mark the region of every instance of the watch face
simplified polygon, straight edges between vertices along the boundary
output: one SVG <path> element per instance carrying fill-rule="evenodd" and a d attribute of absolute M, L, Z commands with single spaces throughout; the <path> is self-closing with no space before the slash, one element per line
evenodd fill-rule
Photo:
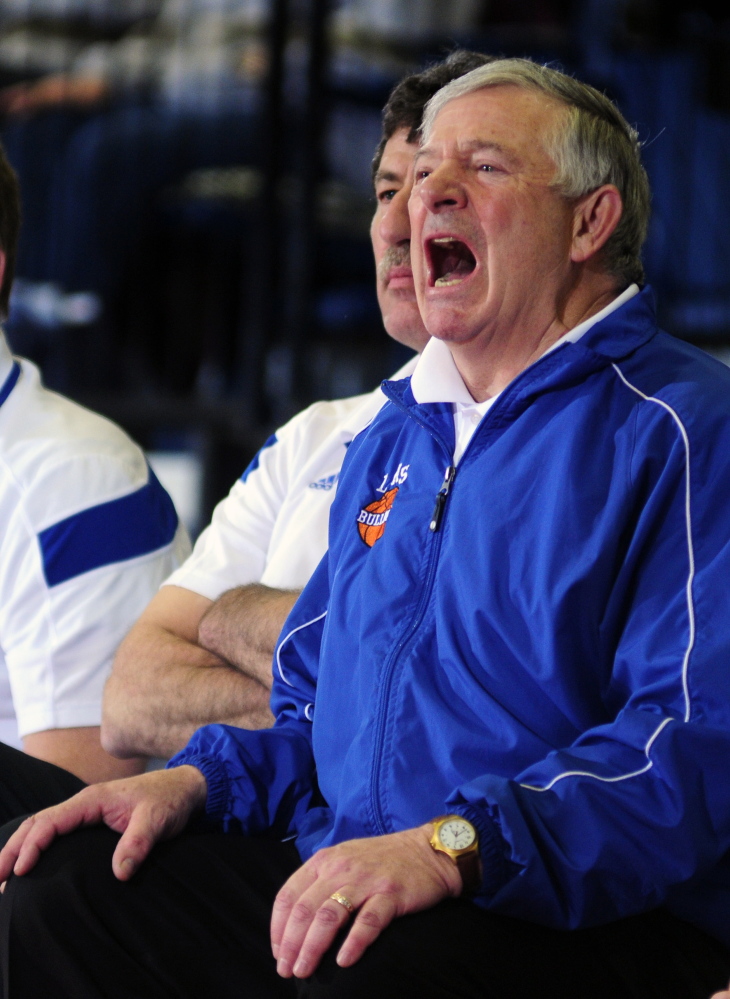
<path fill-rule="evenodd" d="M 439 828 L 438 837 L 442 845 L 448 849 L 453 850 L 463 850 L 471 846 L 477 836 L 472 825 L 465 820 L 455 818 L 447 821 Z"/>

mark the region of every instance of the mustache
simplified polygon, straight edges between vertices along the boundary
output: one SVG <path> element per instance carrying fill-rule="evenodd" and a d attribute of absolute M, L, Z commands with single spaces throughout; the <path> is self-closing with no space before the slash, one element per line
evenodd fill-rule
<path fill-rule="evenodd" d="M 390 270 L 395 267 L 406 266 L 410 266 L 411 262 L 410 251 L 410 242 L 388 247 L 378 266 L 378 276 L 381 280 L 385 280 Z"/>

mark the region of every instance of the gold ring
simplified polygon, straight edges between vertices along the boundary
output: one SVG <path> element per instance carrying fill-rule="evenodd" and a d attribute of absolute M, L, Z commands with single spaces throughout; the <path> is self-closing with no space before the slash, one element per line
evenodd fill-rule
<path fill-rule="evenodd" d="M 336 891 L 329 896 L 341 905 L 351 914 L 354 910 L 354 906 L 350 899 L 345 895 L 337 891 Z"/>

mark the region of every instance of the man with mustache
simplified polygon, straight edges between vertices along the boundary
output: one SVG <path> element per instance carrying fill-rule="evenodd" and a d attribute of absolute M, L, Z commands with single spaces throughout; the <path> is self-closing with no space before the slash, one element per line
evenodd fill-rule
<path fill-rule="evenodd" d="M 636 134 L 605 96 L 560 72 L 520 59 L 495 61 L 444 87 L 427 108 L 410 205 L 413 270 L 420 309 L 431 336 L 411 378 L 384 385 L 389 402 L 350 446 L 331 513 L 328 552 L 287 620 L 276 655 L 272 730 L 253 732 L 217 725 L 201 729 L 164 772 L 94 788 L 24 824 L 0 855 L 0 879 L 15 870 L 1 907 L 4 974 L 19 975 L 26 994 L 125 995 L 183 994 L 200 992 L 187 950 L 197 942 L 215 995 L 530 997 L 547 990 L 566 999 L 704 999 L 727 980 L 730 964 L 726 895 L 730 816 L 725 770 L 730 748 L 730 689 L 725 585 L 730 561 L 730 374 L 722 365 L 658 331 L 640 258 L 650 199 Z M 138 938 L 152 899 L 164 939 L 152 957 Z M 265 953 L 269 905 L 273 897 L 270 939 L 279 979 Z M 41 957 L 21 970 L 28 939 Z M 72 830 L 101 821 L 109 829 Z"/>
<path fill-rule="evenodd" d="M 340 467 L 351 439 L 373 418 L 385 400 L 380 389 L 367 395 L 315 404 L 272 436 L 218 508 L 187 562 L 166 581 L 121 645 L 105 692 L 102 742 L 108 751 L 123 759 L 129 773 L 140 772 L 146 756 L 168 757 L 180 749 L 200 725 L 216 720 L 254 728 L 270 724 L 271 661 L 277 636 L 295 600 L 326 549 L 327 519 Z M 395 87 L 384 110 L 383 134 L 372 163 L 376 202 L 371 234 L 377 269 L 377 293 L 386 329 L 394 339 L 419 352 L 428 338 L 417 307 L 410 263 L 410 225 L 407 211 L 417 130 L 426 101 L 445 83 L 490 60 L 482 54 L 460 50 L 420 73 L 408 76 Z M 58 767 L 44 766 L 0 744 L 0 765 L 5 807 L 0 809 L 0 822 L 55 804 L 85 786 L 82 780 Z M 410 373 L 416 360 L 403 367 L 400 377 Z"/>
<path fill-rule="evenodd" d="M 275 643 L 289 611 L 326 549 L 327 519 L 341 465 L 352 438 L 373 419 L 385 400 L 380 388 L 369 395 L 315 404 L 275 433 L 217 509 L 187 562 L 169 578 L 120 647 L 105 693 L 102 737 L 108 751 L 120 757 L 143 755 L 167 758 L 180 749 L 199 726 L 216 720 L 255 729 L 272 723 L 269 701 L 272 678 L 271 662 Z M 383 135 L 372 162 L 376 207 L 370 231 L 377 270 L 377 294 L 385 328 L 391 337 L 418 352 L 429 339 L 418 312 L 410 261 L 410 227 L 407 210 L 417 130 L 426 101 L 445 83 L 490 60 L 486 55 L 457 50 L 443 62 L 402 80 L 385 106 Z M 398 375 L 409 375 L 416 361 L 410 361 Z"/>

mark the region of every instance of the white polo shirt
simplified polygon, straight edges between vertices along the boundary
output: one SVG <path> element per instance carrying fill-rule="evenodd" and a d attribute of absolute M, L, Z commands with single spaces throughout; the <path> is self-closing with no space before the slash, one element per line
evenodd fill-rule
<path fill-rule="evenodd" d="M 14 359 L 0 330 L 0 712 L 0 740 L 20 748 L 22 736 L 47 729 L 100 725 L 103 688 L 116 648 L 162 582 L 189 552 L 189 543 L 168 496 L 152 474 L 139 447 L 116 425 L 42 386 L 38 369 L 28 361 Z"/>
<path fill-rule="evenodd" d="M 371 422 L 386 400 L 380 388 L 368 394 L 329 402 L 318 402 L 297 415 L 266 442 L 229 494 L 216 508 L 210 525 L 202 532 L 188 561 L 166 581 L 215 600 L 227 589 L 255 582 L 281 589 L 299 589 L 305 585 L 327 548 L 329 512 L 342 463 L 351 440 Z M 415 357 L 393 377 L 397 379 L 410 375 L 416 364 Z"/>

